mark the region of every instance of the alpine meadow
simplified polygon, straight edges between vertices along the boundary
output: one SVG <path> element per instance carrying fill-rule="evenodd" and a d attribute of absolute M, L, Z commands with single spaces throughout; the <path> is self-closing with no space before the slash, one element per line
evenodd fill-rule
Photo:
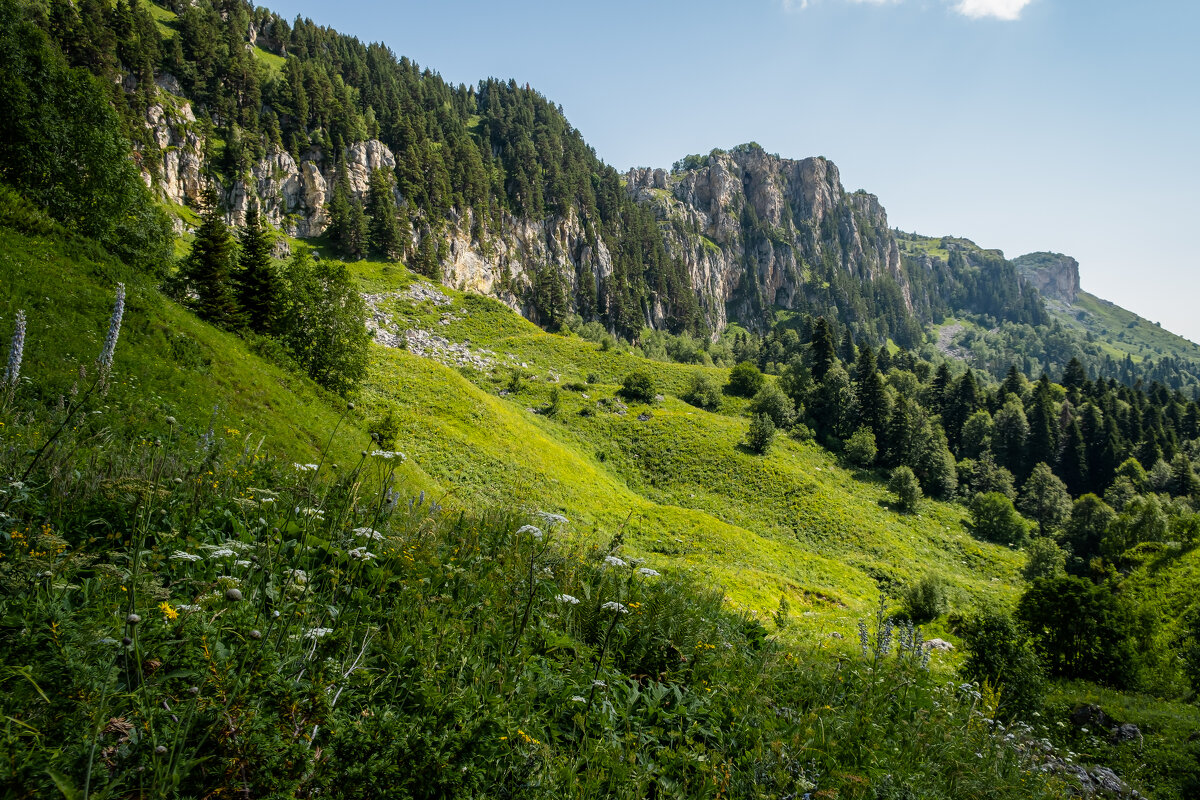
<path fill-rule="evenodd" d="M 1056 251 L 1010 257 L 963 237 L 900 231 L 876 195 L 848 190 L 828 157 L 785 158 L 751 142 L 622 172 L 605 163 L 552 99 L 516 79 L 455 83 L 380 44 L 235 0 L 0 0 L 0 451 L 0 794 L 9 798 L 741 798 L 875 800 L 1200 798 L 1200 345 L 1080 288 L 1080 262 Z"/>

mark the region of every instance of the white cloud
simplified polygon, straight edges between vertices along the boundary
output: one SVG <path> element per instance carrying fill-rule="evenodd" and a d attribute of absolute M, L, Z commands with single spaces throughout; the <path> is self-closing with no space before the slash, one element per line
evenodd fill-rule
<path fill-rule="evenodd" d="M 1031 0 L 958 0 L 954 7 L 956 11 L 968 17 L 975 18 L 985 18 L 990 17 L 1002 20 L 1013 21 L 1018 19 L 1022 10 L 1033 1 Z"/>

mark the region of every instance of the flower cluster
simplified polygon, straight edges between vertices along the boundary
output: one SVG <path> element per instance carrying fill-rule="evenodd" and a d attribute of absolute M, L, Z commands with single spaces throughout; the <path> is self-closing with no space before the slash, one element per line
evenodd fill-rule
<path fill-rule="evenodd" d="M 0 382 L 0 386 L 15 386 L 19 378 L 24 346 L 26 327 L 26 316 L 23 310 L 17 310 L 15 317 L 15 330 L 11 341 L 7 365 L 3 378 Z"/>
<path fill-rule="evenodd" d="M 108 374 L 111 369 L 116 345 L 120 330 L 125 304 L 125 288 L 123 283 L 118 283 L 115 303 L 110 321 L 109 329 L 100 355 L 97 362 L 101 376 Z"/>

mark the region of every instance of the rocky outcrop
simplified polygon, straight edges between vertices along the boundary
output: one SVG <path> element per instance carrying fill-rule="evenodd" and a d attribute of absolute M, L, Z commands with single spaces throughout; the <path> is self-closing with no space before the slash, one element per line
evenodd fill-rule
<path fill-rule="evenodd" d="M 758 328 L 764 320 L 764 311 L 771 306 L 798 308 L 813 286 L 814 272 L 839 269 L 863 281 L 889 274 L 906 292 L 899 248 L 889 228 L 885 211 L 873 194 L 845 192 L 836 166 L 825 158 L 783 159 L 750 144 L 728 152 L 715 151 L 702 166 L 670 173 L 660 169 L 632 169 L 626 176 L 628 189 L 638 201 L 651 204 L 661 220 L 672 252 L 683 259 L 713 328 L 719 331 L 731 317 Z"/>
<path fill-rule="evenodd" d="M 1077 260 L 1063 254 L 1044 252 L 1037 252 L 1018 257 L 1012 261 L 1025 280 L 1039 290 L 1042 296 L 1058 300 L 1068 305 L 1073 304 L 1080 290 L 1079 267 Z"/>

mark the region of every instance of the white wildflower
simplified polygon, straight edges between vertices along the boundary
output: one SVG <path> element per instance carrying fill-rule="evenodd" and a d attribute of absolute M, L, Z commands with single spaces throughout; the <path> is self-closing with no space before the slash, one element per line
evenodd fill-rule
<path fill-rule="evenodd" d="M 555 597 L 556 602 L 574 605 L 579 604 L 579 599 L 569 594 L 560 594 Z"/>
<path fill-rule="evenodd" d="M 176 550 L 170 557 L 171 560 L 185 560 L 191 562 L 201 560 L 202 556 L 195 554 Z"/>
<path fill-rule="evenodd" d="M 189 604 L 183 604 L 176 606 L 176 611 L 191 612 L 197 612 L 201 610 L 201 608 L 199 605 Z"/>
<path fill-rule="evenodd" d="M 607 685 L 605 681 L 601 680 L 592 680 L 592 686 L 596 688 L 606 688 Z"/>
<path fill-rule="evenodd" d="M 348 555 L 352 558 L 357 560 L 368 561 L 375 558 L 375 554 L 369 552 L 364 548 L 360 547 L 358 548 L 354 548 L 348 551 Z"/>
<path fill-rule="evenodd" d="M 552 527 L 556 525 L 565 525 L 569 524 L 569 519 L 562 515 L 550 512 L 538 511 L 537 514 L 548 526 Z"/>
<path fill-rule="evenodd" d="M 582 702 L 580 703 L 586 702 L 586 698 L 579 695 L 576 695 L 571 698 L 571 702 Z"/>
<path fill-rule="evenodd" d="M 320 520 L 324 520 L 324 512 L 320 509 L 309 507 L 304 508 L 296 507 L 295 512 L 300 515 Z"/>
<path fill-rule="evenodd" d="M 319 465 L 311 463 L 304 464 L 298 463 L 293 463 L 294 468 L 299 471 L 316 471 L 319 469 Z"/>
<path fill-rule="evenodd" d="M 637 568 L 637 573 L 645 577 L 659 577 L 661 573 L 653 569 L 645 567 Z"/>
<path fill-rule="evenodd" d="M 528 533 L 536 540 L 540 541 L 543 537 L 543 531 L 535 526 L 531 525 L 524 525 L 516 531 L 517 535 Z"/>
<path fill-rule="evenodd" d="M 223 558 L 230 557 L 234 555 L 234 551 L 229 548 L 220 548 L 212 552 L 212 556 L 215 558 Z"/>
<path fill-rule="evenodd" d="M 321 638 L 333 632 L 331 628 L 318 627 L 316 628 L 310 629 L 304 632 L 304 638 L 313 640 Z"/>
<path fill-rule="evenodd" d="M 384 538 L 380 532 L 368 527 L 361 527 L 353 529 L 353 532 L 356 536 L 370 540 L 379 541 Z"/>
<path fill-rule="evenodd" d="M 244 568 L 248 568 L 251 566 L 251 562 L 248 560 L 237 560 L 233 563 L 238 567 Z"/>
<path fill-rule="evenodd" d="M 618 567 L 624 567 L 628 566 L 627 562 L 616 556 L 611 555 L 604 557 L 604 562 L 606 565 Z"/>
<path fill-rule="evenodd" d="M 628 613 L 628 609 L 621 603 L 613 601 L 610 601 L 603 604 L 601 608 L 605 610 L 613 611 L 620 614 Z"/>
<path fill-rule="evenodd" d="M 394 459 L 403 462 L 407 460 L 406 456 L 403 452 L 384 450 L 373 450 L 370 454 L 371 456 L 385 460 L 392 460 Z"/>

